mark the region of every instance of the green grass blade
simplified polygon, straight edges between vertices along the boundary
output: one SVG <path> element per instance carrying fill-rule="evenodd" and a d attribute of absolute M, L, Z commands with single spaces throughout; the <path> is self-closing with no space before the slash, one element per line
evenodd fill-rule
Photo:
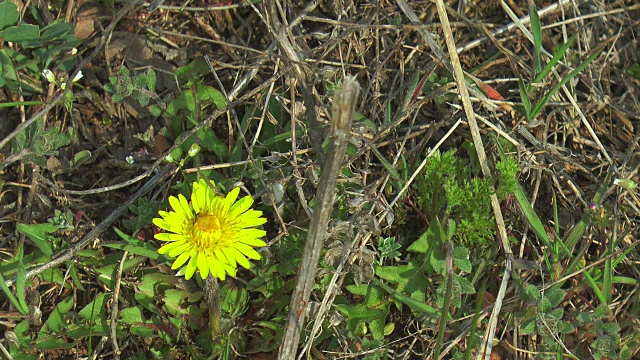
<path fill-rule="evenodd" d="M 11 303 L 18 311 L 24 315 L 28 315 L 28 308 L 23 308 L 21 304 L 16 298 L 8 287 L 5 283 L 5 279 L 0 272 L 0 287 L 3 291 Z"/>
<path fill-rule="evenodd" d="M 551 70 L 560 60 L 563 57 L 574 41 L 576 39 L 577 33 L 576 33 L 564 44 L 555 52 L 551 60 L 546 65 L 542 70 L 534 79 L 534 83 L 540 82 L 548 75 Z"/>
<path fill-rule="evenodd" d="M 585 231 L 587 226 L 590 222 L 591 218 L 590 214 L 585 213 L 579 223 L 575 225 L 565 242 L 568 249 L 572 252 L 578 242 L 583 235 Z M 610 182 L 611 176 L 611 172 L 610 170 L 605 179 L 596 193 L 593 198 L 592 203 L 596 204 L 600 204 L 607 190 L 608 185 Z"/>
<path fill-rule="evenodd" d="M 592 289 L 602 304 L 607 304 L 607 301 L 604 294 L 603 293 L 597 283 L 592 277 L 588 271 L 584 271 L 583 273 L 585 278 L 586 278 Z M 580 269 L 584 267 L 580 265 Z M 610 293 L 610 290 L 606 291 Z"/>
<path fill-rule="evenodd" d="M 554 248 L 547 234 L 541 221 L 537 215 L 534 210 L 523 191 L 519 183 L 514 194 L 519 205 L 521 209 L 528 221 L 532 229 L 536 235 L 539 239 L 549 250 L 553 250 Z M 554 254 L 554 259 L 557 258 L 557 254 Z"/>
<path fill-rule="evenodd" d="M 531 102 L 528 96 L 528 91 L 523 79 L 519 77 L 519 88 L 521 99 L 522 104 L 524 108 L 526 116 L 527 116 L 527 120 L 531 120 L 530 116 L 531 110 Z"/>
<path fill-rule="evenodd" d="M 379 286 L 392 296 L 396 300 L 401 302 L 409 307 L 413 310 L 423 314 L 432 315 L 440 315 L 440 312 L 436 309 L 424 303 L 403 295 L 393 289 L 385 284 L 381 281 L 375 278 L 372 278 L 372 282 Z"/>
<path fill-rule="evenodd" d="M 581 72 L 592 62 L 596 59 L 608 44 L 608 42 L 605 42 L 597 47 L 589 57 L 581 64 L 572 71 L 567 75 L 558 83 L 546 94 L 536 104 L 532 110 L 531 118 L 535 118 L 535 117 L 540 111 L 549 101 L 553 95 L 559 91 L 566 83 L 576 76 Z"/>
<path fill-rule="evenodd" d="M 46 103 L 43 101 L 16 101 L 14 102 L 10 102 L 0 103 L 0 108 L 11 107 L 22 106 L 26 106 L 41 105 Z"/>
<path fill-rule="evenodd" d="M 630 285 L 634 286 L 638 284 L 638 280 L 634 278 L 627 277 L 621 276 L 613 276 L 612 279 L 612 283 L 619 284 L 623 284 Z"/>
<path fill-rule="evenodd" d="M 617 234 L 616 230 L 618 226 L 617 218 L 614 218 L 613 233 L 607 245 L 607 248 L 604 254 L 606 257 L 603 278 L 603 286 L 602 286 L 607 306 L 611 300 L 611 295 L 613 272 L 613 268 L 612 264 L 614 259 L 610 256 L 615 250 L 613 242 L 617 238 Z"/>
<path fill-rule="evenodd" d="M 27 280 L 26 273 L 26 269 L 23 262 L 24 254 L 24 242 L 18 246 L 17 252 L 18 262 L 17 276 L 16 285 L 16 292 L 17 298 L 20 304 L 22 309 L 28 313 L 28 306 L 26 302 L 25 288 Z"/>
<path fill-rule="evenodd" d="M 400 175 L 397 171 L 393 166 L 384 156 L 377 148 L 376 146 L 364 138 L 363 139 L 373 153 L 376 157 L 390 174 L 397 179 L 400 180 L 402 179 Z"/>
<path fill-rule="evenodd" d="M 408 89 L 401 108 L 399 110 L 396 114 L 396 118 L 406 111 L 411 101 L 414 97 L 416 91 L 420 91 L 422 89 L 417 89 L 418 85 L 420 81 L 420 73 L 416 72 L 413 77 L 411 81 L 411 83 Z"/>
<path fill-rule="evenodd" d="M 529 10 L 531 23 L 532 33 L 534 40 L 534 49 L 533 66 L 534 74 L 539 74 L 541 70 L 541 56 L 542 44 L 541 25 L 539 17 L 535 7 L 535 4 L 532 0 L 529 4 Z"/>

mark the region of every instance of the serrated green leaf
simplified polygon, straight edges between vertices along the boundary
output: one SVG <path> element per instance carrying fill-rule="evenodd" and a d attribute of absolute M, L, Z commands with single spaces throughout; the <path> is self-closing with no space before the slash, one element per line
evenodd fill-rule
<path fill-rule="evenodd" d="M 452 254 L 453 261 L 456 266 L 461 270 L 467 273 L 471 273 L 472 267 L 471 263 L 469 260 L 469 252 L 466 248 L 462 246 L 457 246 L 454 250 Z"/>
<path fill-rule="evenodd" d="M 463 277 L 458 275 L 454 275 L 457 282 L 460 286 L 462 293 L 467 294 L 473 294 L 475 293 L 475 289 L 473 285 L 470 281 Z"/>

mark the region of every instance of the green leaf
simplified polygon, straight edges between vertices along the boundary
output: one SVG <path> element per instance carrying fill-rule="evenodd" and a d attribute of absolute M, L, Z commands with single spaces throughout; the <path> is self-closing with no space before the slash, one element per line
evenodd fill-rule
<path fill-rule="evenodd" d="M 74 30 L 74 25 L 64 22 L 56 22 L 58 23 L 53 23 L 43 28 L 41 32 L 40 39 L 41 41 L 46 42 L 57 40 L 62 38 L 68 34 L 73 34 Z"/>
<path fill-rule="evenodd" d="M 0 35 L 5 41 L 21 43 L 26 42 L 32 42 L 40 40 L 40 31 L 39 27 L 35 25 L 25 24 L 15 26 L 11 26 L 3 30 Z"/>
<path fill-rule="evenodd" d="M 91 326 L 84 326 L 72 328 L 68 331 L 68 336 L 74 339 L 79 339 L 91 336 L 110 336 L 110 330 L 111 328 L 109 322 L 107 321 L 99 323 L 95 324 L 95 323 Z M 123 331 L 119 327 L 116 332 L 116 336 L 119 337 L 125 335 Z"/>
<path fill-rule="evenodd" d="M 473 285 L 470 281 L 463 277 L 458 275 L 454 275 L 455 279 L 455 281 L 457 281 L 460 286 L 462 293 L 467 294 L 473 294 L 475 293 L 475 289 Z"/>
<path fill-rule="evenodd" d="M 46 234 L 52 233 L 58 230 L 58 227 L 53 224 L 49 223 L 44 223 L 42 224 L 34 224 L 30 225 L 26 224 L 18 224 L 17 228 L 20 233 L 27 236 L 43 253 L 49 257 L 53 255 L 53 251 L 51 247 L 50 240 L 49 236 Z"/>
<path fill-rule="evenodd" d="M 417 301 L 425 301 L 425 293 L 427 285 L 427 280 L 424 274 L 424 269 L 419 265 L 417 261 L 410 261 L 407 265 L 399 266 L 385 266 L 376 268 L 376 274 L 381 278 L 398 284 L 397 291 L 407 294 L 413 299 Z"/>
<path fill-rule="evenodd" d="M 528 319 L 523 322 L 520 328 L 520 331 L 521 335 L 527 335 L 536 333 L 536 323 L 535 318 L 531 318 L 533 319 Z"/>
<path fill-rule="evenodd" d="M 117 243 L 111 243 L 109 244 L 101 244 L 105 247 L 126 251 L 129 251 L 131 254 L 143 256 L 159 261 L 164 261 L 168 260 L 164 256 L 159 254 L 156 249 L 152 245 L 147 243 L 136 246 L 136 245 Z"/>
<path fill-rule="evenodd" d="M 547 290 L 544 294 L 545 298 L 546 298 L 550 301 L 551 307 L 557 307 L 564 299 L 566 295 L 566 291 L 561 289 L 553 288 Z"/>
<path fill-rule="evenodd" d="M 89 160 L 92 156 L 91 152 L 88 150 L 82 150 L 75 154 L 71 165 L 72 165 L 73 168 L 76 168 L 84 163 Z"/>
<path fill-rule="evenodd" d="M 0 274 L 0 287 L 3 291 L 13 306 L 21 313 L 25 315 L 28 315 L 28 308 L 23 308 L 21 302 L 18 301 L 9 288 L 5 283 L 4 277 L 3 277 L 1 273 Z"/>
<path fill-rule="evenodd" d="M 227 105 L 227 100 L 225 96 L 221 92 L 214 88 L 210 86 L 203 85 L 199 85 L 196 89 L 197 95 L 197 100 L 207 103 L 213 102 L 219 110 L 223 108 Z"/>
<path fill-rule="evenodd" d="M 78 313 L 78 315 L 87 320 L 93 320 L 102 318 L 106 319 L 107 306 L 106 305 L 107 301 L 109 301 L 111 294 L 107 293 L 103 293 L 95 297 L 93 301 L 88 304 L 82 309 Z"/>
<path fill-rule="evenodd" d="M 162 109 L 157 105 L 152 105 L 148 107 L 148 109 L 153 117 L 157 117 L 161 116 L 162 112 Z"/>
<path fill-rule="evenodd" d="M 52 350 L 70 349 L 76 347 L 76 342 L 68 342 L 62 339 L 58 338 L 48 338 L 48 339 L 36 342 L 36 349 L 43 351 Z"/>
<path fill-rule="evenodd" d="M 144 337 L 150 337 L 154 335 L 154 329 L 143 326 L 136 326 L 132 324 L 143 325 L 150 322 L 144 317 L 143 311 L 143 307 L 139 305 L 124 309 L 119 313 L 123 323 L 131 324 L 130 330 L 131 334 Z"/>
<path fill-rule="evenodd" d="M 564 309 L 560 307 L 556 308 L 551 309 L 553 310 L 547 311 L 546 312 L 547 316 L 552 319 L 558 320 L 562 319 L 562 318 L 564 314 Z"/>
<path fill-rule="evenodd" d="M 617 335 L 621 329 L 619 325 L 615 323 L 601 323 L 596 327 L 601 331 L 602 331 L 607 334 L 612 335 Z"/>
<path fill-rule="evenodd" d="M 64 314 L 67 314 L 72 308 L 74 303 L 73 296 L 70 296 L 65 299 L 59 302 L 53 312 L 49 316 L 45 324 L 45 326 L 40 332 L 39 338 L 44 334 L 49 334 L 52 332 L 58 332 L 69 327 L 64 318 Z"/>
<path fill-rule="evenodd" d="M 539 291 L 536 286 L 530 284 L 526 284 L 524 288 L 525 293 L 529 299 L 536 301 L 539 301 L 541 296 Z"/>
<path fill-rule="evenodd" d="M 376 146 L 370 146 L 370 149 L 376 157 L 390 174 L 391 175 L 397 179 L 400 180 L 401 178 L 399 174 L 395 168 L 393 166 L 384 156 L 378 149 Z"/>
<path fill-rule="evenodd" d="M 26 270 L 25 266 L 23 262 L 24 256 L 24 244 L 20 244 L 17 250 L 18 257 L 17 261 L 18 265 L 17 273 L 16 288 L 16 293 L 17 297 L 22 309 L 26 309 L 29 310 L 26 302 L 25 291 L 25 287 L 27 280 L 26 274 Z"/>
<path fill-rule="evenodd" d="M 221 160 L 227 159 L 229 155 L 228 147 L 225 143 L 218 139 L 218 138 L 214 132 L 210 127 L 204 127 L 198 131 L 198 135 L 200 138 L 199 146 L 200 145 L 207 150 L 214 152 Z"/>
<path fill-rule="evenodd" d="M 364 296 L 367 292 L 369 285 L 365 284 L 362 284 L 358 285 L 349 285 L 346 287 L 348 291 L 352 294 L 357 295 Z"/>
<path fill-rule="evenodd" d="M 187 308 L 182 306 L 183 301 L 188 298 L 191 294 L 187 291 L 176 289 L 172 289 L 165 291 L 164 301 L 166 309 L 173 315 L 187 315 L 188 313 Z"/>
<path fill-rule="evenodd" d="M 558 332 L 562 334 L 569 334 L 573 332 L 574 332 L 575 328 L 572 324 L 567 321 L 562 320 L 558 322 L 557 327 Z"/>
<path fill-rule="evenodd" d="M 454 249 L 452 256 L 454 264 L 461 270 L 467 273 L 471 273 L 472 269 L 472 265 L 469 259 L 469 252 L 465 247 L 459 246 Z"/>
<path fill-rule="evenodd" d="M 147 73 L 147 78 L 146 76 L 147 83 L 147 87 L 149 91 L 155 93 L 156 89 L 156 74 L 154 70 L 153 69 L 149 69 Z"/>
<path fill-rule="evenodd" d="M 435 221 L 431 221 L 428 228 L 426 232 L 421 235 L 419 239 L 410 245 L 406 250 L 409 251 L 424 254 L 431 250 L 437 249 L 438 251 L 443 246 L 446 239 L 446 233 L 439 220 L 435 218 Z"/>
<path fill-rule="evenodd" d="M 15 4 L 14 4 L 9 0 L 4 0 L 0 5 L 0 30 L 3 30 L 8 27 L 16 24 L 19 19 L 19 13 Z"/>

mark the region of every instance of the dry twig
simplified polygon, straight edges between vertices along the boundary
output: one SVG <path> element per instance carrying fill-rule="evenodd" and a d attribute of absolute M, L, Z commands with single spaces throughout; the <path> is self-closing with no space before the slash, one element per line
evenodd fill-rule
<path fill-rule="evenodd" d="M 306 305 L 309 299 L 315 278 L 316 271 L 331 214 L 336 193 L 336 180 L 342 166 L 347 146 L 360 87 L 354 77 L 346 76 L 343 81 L 341 90 L 336 93 L 333 99 L 329 147 L 318 186 L 315 205 L 308 232 L 308 236 L 302 256 L 298 278 L 291 300 L 286 324 L 278 358 L 282 360 L 294 359 L 297 351 L 299 339 L 306 315 Z"/>

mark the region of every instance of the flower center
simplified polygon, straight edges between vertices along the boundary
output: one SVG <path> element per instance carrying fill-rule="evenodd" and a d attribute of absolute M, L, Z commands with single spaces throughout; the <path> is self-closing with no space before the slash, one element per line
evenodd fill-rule
<path fill-rule="evenodd" d="M 213 250 L 215 248 L 221 245 L 224 240 L 224 235 L 227 230 L 228 225 L 223 218 L 214 214 L 200 213 L 197 216 L 192 228 L 192 240 L 195 245 L 199 247 L 201 251 Z"/>

